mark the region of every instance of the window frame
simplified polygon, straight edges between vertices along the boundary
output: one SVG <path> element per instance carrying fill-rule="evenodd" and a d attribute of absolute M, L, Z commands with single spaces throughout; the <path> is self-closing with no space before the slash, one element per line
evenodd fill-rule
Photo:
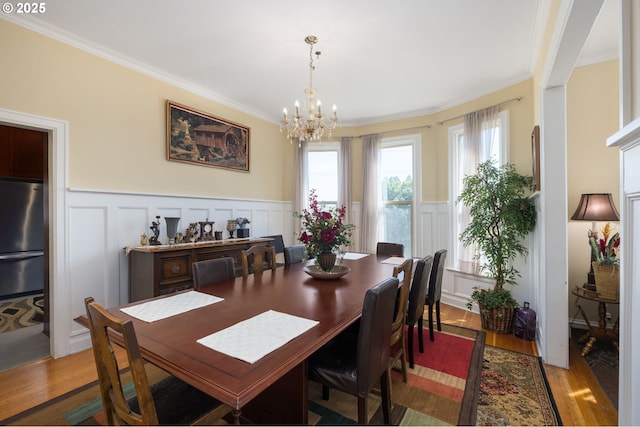
<path fill-rule="evenodd" d="M 309 183 L 309 176 L 310 172 L 309 163 L 309 153 L 314 152 L 321 152 L 332 151 L 336 152 L 336 167 L 339 168 L 340 156 L 340 142 L 334 141 L 329 142 L 315 143 L 308 144 L 304 153 L 304 161 L 306 164 L 304 182 L 304 194 L 309 194 L 311 187 Z M 323 205 L 337 206 L 338 200 L 333 201 L 319 199 L 318 202 Z M 336 196 L 338 193 L 341 177 L 338 170 L 337 180 Z"/>
<path fill-rule="evenodd" d="M 422 134 L 409 134 L 401 136 L 382 138 L 380 148 L 380 162 L 382 155 L 384 149 L 402 146 L 411 146 L 412 150 L 412 185 L 413 197 L 411 203 L 411 248 L 406 248 L 411 252 L 404 255 L 409 256 L 418 253 L 417 239 L 419 228 L 417 223 L 418 213 L 418 207 L 421 200 L 422 177 L 421 166 L 421 150 Z M 381 219 L 378 223 L 378 235 L 382 236 L 383 221 Z M 386 202 L 383 201 L 380 193 L 380 210 L 382 211 Z M 382 177 L 378 177 L 378 189 L 381 190 Z M 392 202 L 388 204 L 397 204 L 398 202 Z"/>

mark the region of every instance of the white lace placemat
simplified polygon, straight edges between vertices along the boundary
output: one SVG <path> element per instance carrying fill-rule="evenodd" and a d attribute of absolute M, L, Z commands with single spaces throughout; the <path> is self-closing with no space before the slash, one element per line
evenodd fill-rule
<path fill-rule="evenodd" d="M 397 265 L 399 265 L 403 263 L 406 259 L 402 257 L 392 256 L 380 262 L 383 263 Z"/>
<path fill-rule="evenodd" d="M 151 301 L 128 307 L 122 308 L 121 311 L 131 316 L 147 322 L 152 322 L 173 316 L 208 305 L 222 301 L 223 299 L 215 296 L 195 291 L 190 291 L 169 297 Z"/>
<path fill-rule="evenodd" d="M 350 260 L 357 260 L 365 257 L 369 255 L 370 254 L 362 253 L 357 253 L 347 252 L 346 254 L 345 252 L 343 259 Z"/>
<path fill-rule="evenodd" d="M 315 326 L 320 322 L 275 311 L 269 310 L 210 335 L 200 339 L 197 342 L 214 350 L 249 363 L 253 363 Z"/>

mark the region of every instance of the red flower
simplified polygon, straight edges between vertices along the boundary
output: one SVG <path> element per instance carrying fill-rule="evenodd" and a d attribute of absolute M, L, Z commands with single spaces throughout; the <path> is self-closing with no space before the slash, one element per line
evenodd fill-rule
<path fill-rule="evenodd" d="M 324 211 L 320 213 L 320 215 L 321 219 L 326 220 L 328 220 L 332 218 L 332 214 L 330 212 Z"/>
<path fill-rule="evenodd" d="M 321 234 L 321 237 L 324 242 L 330 245 L 334 242 L 336 238 L 335 234 L 333 230 L 323 230 Z"/>
<path fill-rule="evenodd" d="M 302 233 L 300 237 L 300 241 L 306 244 L 312 240 L 312 236 L 310 235 L 306 232 L 306 231 Z"/>

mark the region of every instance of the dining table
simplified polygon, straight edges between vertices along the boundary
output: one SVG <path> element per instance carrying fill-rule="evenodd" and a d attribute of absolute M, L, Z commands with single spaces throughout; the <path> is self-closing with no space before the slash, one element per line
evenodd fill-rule
<path fill-rule="evenodd" d="M 393 267 L 401 262 L 403 258 L 369 254 L 347 253 L 338 260 L 338 271 L 347 271 L 342 277 L 316 278 L 308 274 L 315 271 L 312 261 L 294 264 L 259 273 L 202 286 L 195 290 L 188 290 L 107 309 L 113 316 L 132 320 L 143 358 L 148 362 L 179 378 L 233 408 L 235 416 L 245 421 L 260 424 L 306 424 L 308 420 L 308 387 L 307 360 L 316 351 L 359 319 L 366 291 L 393 274 Z M 159 301 L 191 295 L 206 296 L 215 302 L 155 320 L 144 320 L 132 314 L 140 305 L 159 302 L 174 308 L 173 300 Z M 300 324 L 304 326 L 301 330 L 270 349 L 249 359 L 208 346 L 214 341 L 242 352 L 264 349 L 263 339 L 284 329 L 293 328 Z M 279 324 L 273 323 L 265 315 L 282 316 Z M 87 317 L 81 316 L 75 320 L 88 327 Z"/>

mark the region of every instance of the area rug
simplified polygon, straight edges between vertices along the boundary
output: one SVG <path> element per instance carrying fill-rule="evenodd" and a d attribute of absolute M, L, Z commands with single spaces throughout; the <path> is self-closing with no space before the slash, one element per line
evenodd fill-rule
<path fill-rule="evenodd" d="M 44 300 L 42 296 L 35 296 L 4 302 L 0 302 L 0 333 L 14 330 L 25 327 L 34 326 L 42 322 L 44 318 L 43 304 Z"/>
<path fill-rule="evenodd" d="M 486 345 L 484 351 L 484 360 L 477 414 L 477 425 L 486 426 L 505 426 L 512 425 L 525 426 L 558 426 L 562 424 L 555 402 L 548 383 L 541 358 Z"/>
<path fill-rule="evenodd" d="M 539 358 L 484 345 L 484 333 L 443 325 L 443 333 L 437 333 L 435 342 L 430 342 L 426 331 L 424 354 L 416 353 L 416 367 L 410 371 L 408 383 L 403 383 L 401 373 L 394 370 L 392 374 L 392 424 L 399 425 L 562 425 Z M 97 381 L 87 385 L 7 419 L 0 421 L 0 425 L 105 425 Z M 357 424 L 357 401 L 354 397 L 332 390 L 328 402 L 322 399 L 320 385 L 311 382 L 309 393 L 309 424 L 321 425 Z M 369 396 L 370 424 L 382 424 L 380 399 L 375 392 Z M 151 382 L 158 381 L 167 374 L 152 365 L 147 365 L 147 372 Z M 131 379 L 124 373 L 124 384 Z"/>
<path fill-rule="evenodd" d="M 612 404 L 617 410 L 618 406 L 619 362 L 619 352 L 610 340 L 597 340 L 594 344 L 591 350 L 584 358 L 585 361 L 596 379 Z M 578 343 L 578 339 L 584 335 L 586 331 L 585 329 L 571 328 L 572 344 L 579 347 L 578 355 L 584 346 L 584 343 Z"/>
<path fill-rule="evenodd" d="M 476 405 L 480 380 L 485 333 L 443 324 L 443 332 L 437 334 L 434 342 L 430 342 L 427 329 L 425 336 L 425 353 L 416 352 L 416 367 L 410 371 L 408 383 L 403 383 L 401 373 L 394 370 L 392 374 L 392 423 L 398 425 L 475 425 Z M 105 423 L 97 381 L 5 420 L 0 421 L 0 425 L 99 425 Z M 357 398 L 332 390 L 329 401 L 322 400 L 320 385 L 310 382 L 309 399 L 309 423 L 318 425 L 357 424 Z M 369 403 L 371 423 L 382 424 L 382 414 L 380 410 L 380 397 L 375 393 L 371 393 Z M 159 381 L 165 374 L 154 366 L 146 364 L 150 382 Z M 129 382 L 129 375 L 125 373 L 124 384 Z"/>

